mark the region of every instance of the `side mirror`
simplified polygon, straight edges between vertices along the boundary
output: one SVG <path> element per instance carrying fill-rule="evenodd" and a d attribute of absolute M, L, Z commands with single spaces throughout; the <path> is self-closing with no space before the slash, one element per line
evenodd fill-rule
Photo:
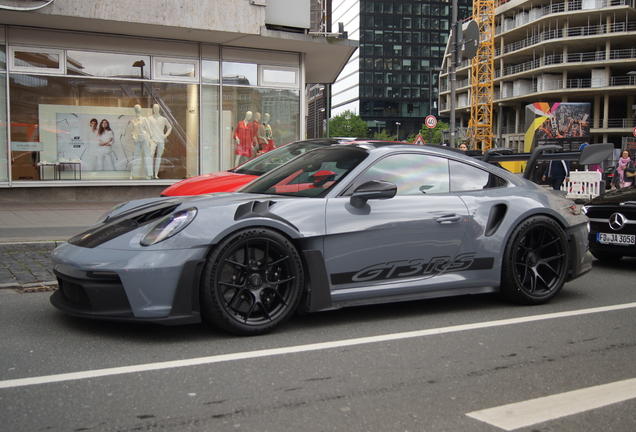
<path fill-rule="evenodd" d="M 397 186 L 390 182 L 378 180 L 372 180 L 361 185 L 355 189 L 351 197 L 350 202 L 351 205 L 356 208 L 361 208 L 365 206 L 368 199 L 389 199 L 394 197 L 397 192 Z"/>

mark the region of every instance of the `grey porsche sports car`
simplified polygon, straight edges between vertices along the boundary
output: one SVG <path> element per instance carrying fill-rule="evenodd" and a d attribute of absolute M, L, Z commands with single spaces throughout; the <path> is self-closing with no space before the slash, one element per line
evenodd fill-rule
<path fill-rule="evenodd" d="M 250 335 L 268 332 L 287 320 L 295 311 L 312 312 L 349 306 L 449 296 L 498 292 L 516 302 L 536 305 L 551 300 L 567 282 L 591 270 L 587 246 L 587 218 L 573 211 L 572 202 L 510 172 L 451 149 L 376 142 L 337 145 L 310 151 L 248 184 L 238 192 L 186 197 L 166 197 L 134 201 L 118 206 L 92 227 L 51 252 L 60 287 L 51 298 L 53 305 L 71 315 L 112 320 L 149 321 L 167 324 L 195 323 L 203 319 L 233 333 Z"/>

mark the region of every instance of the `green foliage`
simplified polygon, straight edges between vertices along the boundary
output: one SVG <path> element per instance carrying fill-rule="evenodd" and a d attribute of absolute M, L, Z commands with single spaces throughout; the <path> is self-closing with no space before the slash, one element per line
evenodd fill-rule
<path fill-rule="evenodd" d="M 435 128 L 429 128 L 423 123 L 421 127 L 419 134 L 420 133 L 426 144 L 440 144 L 443 138 L 442 131 L 448 130 L 450 126 L 446 123 L 439 120 Z M 415 134 L 408 137 L 407 141 L 411 143 L 415 141 L 417 134 Z"/>
<path fill-rule="evenodd" d="M 395 135 L 391 135 L 387 133 L 386 129 L 383 129 L 379 134 L 376 132 L 373 133 L 373 139 L 376 139 L 388 141 L 397 141 L 397 134 Z"/>
<path fill-rule="evenodd" d="M 365 121 L 364 121 L 352 111 L 348 110 L 329 119 L 329 135 L 332 137 L 367 137 L 368 133 L 368 127 Z"/>

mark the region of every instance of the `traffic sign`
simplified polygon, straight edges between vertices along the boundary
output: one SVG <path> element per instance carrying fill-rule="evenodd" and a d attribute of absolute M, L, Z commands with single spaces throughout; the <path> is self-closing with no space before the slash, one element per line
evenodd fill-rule
<path fill-rule="evenodd" d="M 633 134 L 636 138 L 636 127 L 635 126 L 633 130 Z"/>
<path fill-rule="evenodd" d="M 418 134 L 415 140 L 414 139 L 414 144 L 417 145 L 425 145 L 425 142 L 421 134 Z"/>
<path fill-rule="evenodd" d="M 437 120 L 435 116 L 431 115 L 430 115 L 426 117 L 425 122 L 426 126 L 429 128 L 435 128 L 437 124 Z"/>

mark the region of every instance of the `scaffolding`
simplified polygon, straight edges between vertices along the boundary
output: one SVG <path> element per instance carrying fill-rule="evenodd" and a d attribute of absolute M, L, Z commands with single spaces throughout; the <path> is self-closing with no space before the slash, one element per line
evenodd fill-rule
<path fill-rule="evenodd" d="M 475 56 L 472 60 L 471 77 L 471 113 L 469 123 L 469 128 L 471 147 L 475 149 L 480 149 L 484 151 L 491 148 L 494 139 L 493 130 L 494 69 L 494 27 L 495 5 L 494 0 L 474 0 L 473 7 L 473 18 L 479 26 L 479 42 Z"/>

